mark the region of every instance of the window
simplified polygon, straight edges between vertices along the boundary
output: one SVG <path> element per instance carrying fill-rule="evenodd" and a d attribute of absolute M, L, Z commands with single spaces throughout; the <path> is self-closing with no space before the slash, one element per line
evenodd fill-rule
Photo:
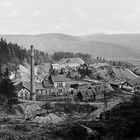
<path fill-rule="evenodd" d="M 63 83 L 62 82 L 58 82 L 58 89 L 62 89 L 63 87 Z"/>

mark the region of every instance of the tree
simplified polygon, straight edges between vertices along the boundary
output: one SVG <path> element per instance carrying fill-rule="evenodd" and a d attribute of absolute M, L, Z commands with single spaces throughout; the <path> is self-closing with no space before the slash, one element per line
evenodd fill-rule
<path fill-rule="evenodd" d="M 50 75 L 54 69 L 53 68 L 52 64 L 50 64 L 49 73 Z"/>
<path fill-rule="evenodd" d="M 9 79 L 9 70 L 7 66 L 3 71 L 0 72 L 0 96 L 1 104 L 5 106 L 9 111 L 10 108 L 11 110 L 13 105 L 18 103 L 18 100 L 15 87 L 13 84 L 14 83 L 10 80 L 12 79 Z"/>
<path fill-rule="evenodd" d="M 89 65 L 85 63 L 85 64 L 79 66 L 81 67 L 78 67 L 78 71 L 81 75 L 82 78 L 86 76 L 90 76 L 88 75 L 92 74 L 92 69 L 90 69 Z"/>
<path fill-rule="evenodd" d="M 15 91 L 15 88 L 12 82 L 9 78 L 1 77 L 0 88 L 0 97 L 1 103 L 7 107 L 9 109 L 11 109 L 13 104 L 17 104 L 18 100 L 17 95 Z"/>

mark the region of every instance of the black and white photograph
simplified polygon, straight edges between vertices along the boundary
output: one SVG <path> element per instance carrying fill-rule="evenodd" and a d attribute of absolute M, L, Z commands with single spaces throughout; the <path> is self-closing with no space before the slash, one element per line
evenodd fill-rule
<path fill-rule="evenodd" d="M 140 0 L 0 0 L 0 140 L 140 140 Z"/>

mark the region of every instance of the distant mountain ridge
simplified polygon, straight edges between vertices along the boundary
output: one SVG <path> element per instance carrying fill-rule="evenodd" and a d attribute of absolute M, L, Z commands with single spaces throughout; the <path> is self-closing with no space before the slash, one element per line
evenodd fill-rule
<path fill-rule="evenodd" d="M 83 36 L 80 38 L 86 41 L 97 41 L 108 42 L 110 43 L 122 45 L 135 50 L 140 50 L 140 34 L 95 34 L 91 35 Z"/>
<path fill-rule="evenodd" d="M 116 34 L 112 35 L 100 34 L 89 35 L 83 36 L 75 36 L 57 33 L 48 33 L 48 34 L 28 35 L 0 35 L 0 37 L 2 37 L 7 40 L 7 42 L 17 43 L 18 44 L 28 49 L 30 48 L 30 45 L 34 45 L 36 49 L 38 49 L 42 51 L 47 51 L 48 53 L 52 53 L 58 51 L 78 52 L 91 54 L 96 57 L 97 56 L 101 56 L 106 58 L 110 58 L 114 57 L 119 58 L 133 58 L 135 59 L 140 58 L 140 46 L 139 48 L 140 42 L 140 34 Z"/>

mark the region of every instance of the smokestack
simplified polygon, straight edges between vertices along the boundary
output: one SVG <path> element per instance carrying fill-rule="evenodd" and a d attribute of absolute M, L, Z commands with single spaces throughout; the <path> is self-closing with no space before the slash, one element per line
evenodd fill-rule
<path fill-rule="evenodd" d="M 34 47 L 35 46 L 31 45 L 31 85 L 30 83 L 31 87 L 31 100 L 36 100 L 35 86 L 35 77 L 34 64 Z"/>

